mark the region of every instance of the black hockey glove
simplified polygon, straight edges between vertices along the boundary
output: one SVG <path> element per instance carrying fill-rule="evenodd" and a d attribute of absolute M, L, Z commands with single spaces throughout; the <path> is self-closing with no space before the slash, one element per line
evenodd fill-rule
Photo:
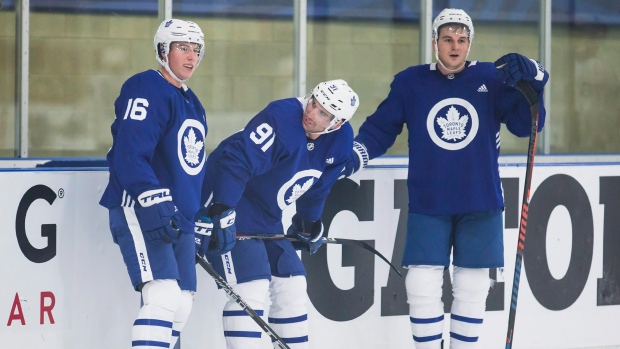
<path fill-rule="evenodd" d="M 314 254 L 322 244 L 323 225 L 320 219 L 313 222 L 305 221 L 297 214 L 295 214 L 292 219 L 292 225 L 288 228 L 287 235 L 294 237 L 298 240 L 291 243 L 295 249 L 309 252 L 310 254 Z"/>

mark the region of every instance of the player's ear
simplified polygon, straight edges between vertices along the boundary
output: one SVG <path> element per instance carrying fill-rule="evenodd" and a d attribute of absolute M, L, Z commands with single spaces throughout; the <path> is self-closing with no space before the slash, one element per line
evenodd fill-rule
<path fill-rule="evenodd" d="M 159 44 L 158 45 L 158 52 L 159 56 L 163 62 L 167 61 L 167 57 L 165 53 L 165 49 L 163 44 L 161 43 Z"/>

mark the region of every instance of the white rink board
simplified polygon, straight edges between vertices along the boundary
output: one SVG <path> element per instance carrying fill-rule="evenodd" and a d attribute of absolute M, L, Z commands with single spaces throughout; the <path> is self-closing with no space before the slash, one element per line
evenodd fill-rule
<path fill-rule="evenodd" d="M 0 171 L 3 198 L 0 202 L 0 255 L 2 259 L 0 297 L 0 348 L 33 349 L 90 349 L 129 348 L 130 328 L 140 304 L 139 294 L 133 292 L 121 256 L 108 231 L 107 210 L 97 205 L 108 177 L 105 171 L 33 171 Z M 533 177 L 531 197 L 536 198 L 536 190 L 546 179 L 559 174 L 573 177 L 587 195 L 592 214 L 593 226 L 591 263 L 583 290 L 566 310 L 550 310 L 540 304 L 529 285 L 527 268 L 522 272 L 513 349 L 620 348 L 620 305 L 597 306 L 597 280 L 603 277 L 603 241 L 605 205 L 601 204 L 600 177 L 620 177 L 620 164 L 578 166 L 557 164 L 552 166 L 536 166 Z M 348 321 L 334 321 L 325 317 L 314 306 L 310 307 L 310 348 L 341 349 L 413 348 L 407 315 L 381 316 L 381 290 L 388 280 L 389 266 L 375 257 L 374 304 L 360 316 Z M 338 212 L 331 224 L 329 236 L 374 241 L 376 249 L 391 259 L 400 211 L 394 208 L 394 180 L 406 179 L 406 168 L 395 166 L 370 168 L 355 175 L 352 180 L 374 180 L 374 220 L 360 221 L 349 211 Z M 198 288 L 193 311 L 181 339 L 181 349 L 225 349 L 220 315 L 226 298 L 204 271 L 198 267 Z M 518 228 L 505 229 L 505 269 L 497 281 L 504 281 L 504 311 L 487 311 L 479 348 L 504 348 Z M 549 269 L 555 278 L 561 279 L 567 271 L 571 256 L 571 216 L 562 205 L 553 210 L 547 228 L 547 256 Z M 20 214 L 25 212 L 25 236 L 34 249 L 44 249 L 52 239 L 41 236 L 42 224 L 48 232 L 55 224 L 56 252 L 47 262 L 37 263 L 28 260 L 18 243 Z M 342 248 L 338 245 L 326 245 L 328 272 L 334 284 L 343 291 L 354 287 L 354 266 L 343 267 Z M 524 166 L 501 166 L 501 178 L 519 178 L 518 203 L 520 207 L 525 171 Z M 53 204 L 38 198 L 29 206 L 20 203 L 27 191 L 40 184 L 36 192 L 55 196 Z M 273 348 L 265 334 L 262 349 Z M 287 227 L 292 213 L 291 209 L 285 213 L 284 222 Z M 14 306 L 17 293 L 21 310 Z M 620 226 L 612 233 L 619 234 Z"/>
<path fill-rule="evenodd" d="M 97 204 L 108 177 L 106 172 L 17 171 L 13 172 L 0 172 L 3 196 L 0 205 L 1 224 L 0 245 L 2 260 L 0 296 L 0 312 L 3 321 L 0 327 L 0 347 L 5 348 L 41 349 L 46 348 L 70 349 L 75 348 L 118 348 L 127 347 L 128 330 L 140 306 L 140 295 L 132 291 L 118 247 L 111 242 L 107 219 L 107 210 Z M 37 185 L 47 186 L 50 193 L 56 197 L 51 205 L 44 199 L 35 200 L 27 210 L 25 228 L 28 240 L 36 249 L 42 249 L 49 245 L 49 239 L 41 236 L 41 224 L 56 224 L 57 249 L 55 257 L 45 263 L 35 263 L 26 258 L 20 249 L 17 239 L 16 226 L 18 208 L 23 196 L 28 190 Z M 41 325 L 41 292 L 52 292 L 55 302 L 52 312 L 54 325 L 46 312 Z M 16 293 L 19 297 L 25 324 L 16 318 L 10 323 L 11 316 L 19 312 L 13 308 Z M 49 306 L 51 301 L 48 296 L 43 306 Z"/>

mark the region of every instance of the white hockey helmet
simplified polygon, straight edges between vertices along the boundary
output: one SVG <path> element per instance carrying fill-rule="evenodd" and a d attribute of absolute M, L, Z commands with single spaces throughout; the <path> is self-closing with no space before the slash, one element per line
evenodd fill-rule
<path fill-rule="evenodd" d="M 445 24 L 452 23 L 456 23 L 464 25 L 468 28 L 468 35 L 470 43 L 473 42 L 474 36 L 474 27 L 471 19 L 469 15 L 461 9 L 447 8 L 440 12 L 438 16 L 434 20 L 432 25 L 433 33 L 433 39 L 436 40 L 438 39 L 439 31 L 440 27 Z"/>
<path fill-rule="evenodd" d="M 348 86 L 347 82 L 341 79 L 337 79 L 319 83 L 311 92 L 311 94 L 315 99 L 319 103 L 330 113 L 334 115 L 334 118 L 326 129 L 325 133 L 333 131 L 333 127 L 341 121 L 344 123 L 350 120 L 357 109 L 359 105 L 359 96 Z"/>
<path fill-rule="evenodd" d="M 198 63 L 203 59 L 205 50 L 204 47 L 204 36 L 199 26 L 194 22 L 177 19 L 171 19 L 162 22 L 157 31 L 154 38 L 154 44 L 157 61 L 163 66 L 167 66 L 167 62 L 162 61 L 161 53 L 168 55 L 170 51 L 170 46 L 172 42 L 186 42 L 198 44 L 200 48 L 200 52 L 198 56 Z"/>

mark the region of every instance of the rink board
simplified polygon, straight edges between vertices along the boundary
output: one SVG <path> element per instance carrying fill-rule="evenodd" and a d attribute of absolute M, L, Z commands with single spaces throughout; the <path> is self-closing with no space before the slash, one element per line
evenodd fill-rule
<path fill-rule="evenodd" d="M 2 262 L 0 296 L 0 348 L 34 349 L 124 348 L 129 346 L 131 325 L 140 306 L 140 295 L 133 292 L 120 254 L 109 233 L 106 210 L 97 204 L 107 181 L 107 171 L 93 169 L 81 170 L 60 168 L 55 170 L 13 169 L 0 171 L 3 198 L 0 202 L 0 254 Z M 538 165 L 534 170 L 525 254 L 520 286 L 513 349 L 620 347 L 620 258 L 620 163 Z M 310 321 L 310 348 L 341 349 L 413 348 L 407 311 L 403 280 L 391 272 L 387 264 L 363 250 L 327 244 L 315 255 L 301 255 L 309 271 Z M 395 264 L 399 265 L 406 220 L 406 168 L 398 160 L 390 165 L 372 167 L 336 184 L 332 190 L 323 217 L 329 236 L 367 241 Z M 507 164 L 500 167 L 506 202 L 505 221 L 505 269 L 490 271 L 495 283 L 488 301 L 480 348 L 504 348 L 516 250 L 518 225 L 525 172 L 525 166 Z M 203 270 L 197 269 L 199 289 L 195 297 L 194 308 L 180 342 L 181 349 L 225 349 L 220 316 L 226 297 Z M 289 222 L 294 210 L 293 206 L 285 212 L 284 221 Z M 262 348 L 272 347 L 264 335 Z M 447 283 L 446 306 L 451 302 Z"/>

